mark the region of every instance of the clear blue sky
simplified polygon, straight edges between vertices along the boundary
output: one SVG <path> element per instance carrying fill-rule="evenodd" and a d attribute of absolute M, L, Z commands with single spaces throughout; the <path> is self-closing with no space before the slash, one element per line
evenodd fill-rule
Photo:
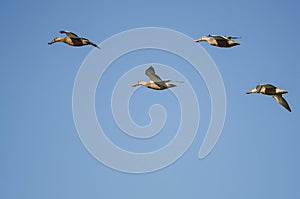
<path fill-rule="evenodd" d="M 296 36 L 299 31 L 299 3 L 295 1 L 235 1 L 231 0 L 225 1 L 97 1 L 81 2 L 52 0 L 47 2 L 25 1 L 4 1 L 0 9 L 1 35 L 1 48 L 0 87 L 1 93 L 0 158 L 0 198 L 52 199 L 109 198 L 177 198 L 234 199 L 270 198 L 274 199 L 289 198 L 300 198 L 299 182 L 300 176 L 300 147 L 299 142 L 300 112 L 298 104 L 300 99 L 299 84 L 300 71 L 298 58 L 300 43 Z M 201 113 L 199 129 L 192 145 L 180 159 L 164 169 L 146 174 L 133 174 L 116 171 L 100 163 L 86 150 L 78 135 L 73 118 L 72 107 L 72 96 L 75 79 L 81 64 L 94 49 L 90 46 L 76 48 L 59 43 L 48 46 L 47 42 L 58 36 L 61 29 L 70 30 L 99 44 L 113 35 L 133 28 L 150 27 L 170 28 L 195 39 L 202 35 L 213 34 L 240 36 L 241 45 L 228 49 L 220 49 L 204 43 L 198 44 L 202 46 L 215 62 L 223 79 L 227 98 L 227 110 L 225 124 L 220 139 L 210 154 L 204 159 L 198 159 L 198 152 L 210 120 L 210 100 L 208 91 L 202 78 L 181 60 L 162 52 L 148 50 L 131 53 L 115 61 L 104 76 L 103 84 L 97 88 L 96 101 L 97 116 L 111 140 L 128 150 L 141 152 L 157 149 L 174 136 L 168 134 L 178 127 L 180 118 L 177 101 L 169 90 L 160 92 L 142 88 L 137 89 L 130 104 L 133 118 L 139 125 L 149 124 L 148 109 L 154 103 L 159 103 L 165 106 L 168 116 L 162 135 L 151 140 L 135 140 L 122 134 L 113 134 L 120 130 L 115 125 L 109 108 L 111 91 L 118 78 L 131 69 L 144 63 L 159 63 L 170 66 L 184 74 L 189 74 L 186 78 L 196 87 Z M 291 114 L 275 102 L 271 97 L 259 95 L 246 95 L 245 92 L 255 87 L 259 83 L 271 83 L 290 92 L 284 96 L 292 110 Z M 160 76 L 167 79 L 169 75 L 156 65 Z M 140 79 L 148 80 L 142 72 L 128 86 Z M 186 82 L 173 89 L 180 90 Z"/>

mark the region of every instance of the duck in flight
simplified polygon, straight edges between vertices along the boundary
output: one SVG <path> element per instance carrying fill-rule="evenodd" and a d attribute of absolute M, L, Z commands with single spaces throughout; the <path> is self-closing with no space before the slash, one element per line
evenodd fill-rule
<path fill-rule="evenodd" d="M 170 84 L 171 80 L 162 80 L 155 72 L 154 68 L 151 66 L 146 70 L 145 74 L 149 77 L 150 81 L 149 82 L 143 81 L 145 80 L 140 80 L 132 85 L 133 87 L 140 86 L 140 85 L 145 86 L 152 89 L 158 90 L 162 90 L 167 89 L 172 87 L 176 87 L 176 85 L 174 84 Z"/>
<path fill-rule="evenodd" d="M 258 84 L 255 88 L 247 92 L 246 94 L 257 93 L 265 94 L 266 95 L 270 95 L 280 104 L 286 109 L 290 112 L 291 112 L 291 110 L 287 102 L 282 96 L 284 94 L 289 93 L 286 91 L 281 89 L 274 86 L 270 84 Z"/>
<path fill-rule="evenodd" d="M 211 45 L 219 47 L 223 47 L 227 48 L 232 47 L 238 45 L 240 45 L 240 43 L 233 40 L 233 39 L 237 39 L 241 37 L 226 36 L 210 35 L 210 34 L 207 36 L 203 36 L 196 40 L 193 41 L 198 42 L 204 41 L 208 42 Z"/>
<path fill-rule="evenodd" d="M 65 36 L 64 38 L 59 36 L 54 38 L 51 42 L 48 42 L 49 46 L 50 45 L 56 42 L 63 42 L 69 45 L 74 46 L 78 46 L 91 45 L 99 49 L 100 49 L 100 47 L 94 43 L 85 38 L 82 38 L 78 36 L 74 33 L 61 30 L 60 33 L 62 34 L 66 34 L 66 38 Z"/>

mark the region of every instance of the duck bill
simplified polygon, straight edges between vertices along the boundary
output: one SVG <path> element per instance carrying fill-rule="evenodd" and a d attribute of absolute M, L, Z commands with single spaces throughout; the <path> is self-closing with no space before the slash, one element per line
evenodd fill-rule
<path fill-rule="evenodd" d="M 196 43 L 203 41 L 201 38 L 193 41 L 196 42 L 198 42 Z"/>
<path fill-rule="evenodd" d="M 256 89 L 255 88 L 251 90 L 247 92 L 245 93 L 248 94 L 256 93 Z"/>
<path fill-rule="evenodd" d="M 50 45 L 54 43 L 56 42 L 53 40 L 47 43 Z"/>
<path fill-rule="evenodd" d="M 132 87 L 140 86 L 139 85 L 139 83 L 137 82 L 133 84 L 132 83 Z"/>

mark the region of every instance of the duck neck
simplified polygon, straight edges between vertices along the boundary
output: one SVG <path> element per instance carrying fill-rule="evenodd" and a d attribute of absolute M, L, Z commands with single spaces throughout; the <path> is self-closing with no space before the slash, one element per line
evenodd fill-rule
<path fill-rule="evenodd" d="M 143 80 L 140 80 L 139 83 L 139 85 L 141 85 L 145 86 L 149 83 Z"/>

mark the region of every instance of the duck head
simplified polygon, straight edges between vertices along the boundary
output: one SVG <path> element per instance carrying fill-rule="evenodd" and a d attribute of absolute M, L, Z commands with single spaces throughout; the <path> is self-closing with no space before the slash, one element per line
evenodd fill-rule
<path fill-rule="evenodd" d="M 263 86 L 263 84 L 258 84 L 256 87 L 245 93 L 248 94 L 255 93 L 259 93 L 261 90 Z"/>
<path fill-rule="evenodd" d="M 57 36 L 59 37 L 56 37 L 50 42 L 47 43 L 50 45 L 56 42 L 61 42 L 65 39 L 64 38 Z"/>
<path fill-rule="evenodd" d="M 246 94 L 257 93 L 258 92 L 256 88 L 251 89 L 250 91 L 246 92 Z"/>
<path fill-rule="evenodd" d="M 195 42 L 208 41 L 210 39 L 210 35 L 208 36 L 203 36 L 196 40 L 195 41 Z"/>
<path fill-rule="evenodd" d="M 139 81 L 133 84 L 132 83 L 132 87 L 134 87 L 142 85 L 146 85 L 147 82 L 143 80 L 139 80 Z"/>

